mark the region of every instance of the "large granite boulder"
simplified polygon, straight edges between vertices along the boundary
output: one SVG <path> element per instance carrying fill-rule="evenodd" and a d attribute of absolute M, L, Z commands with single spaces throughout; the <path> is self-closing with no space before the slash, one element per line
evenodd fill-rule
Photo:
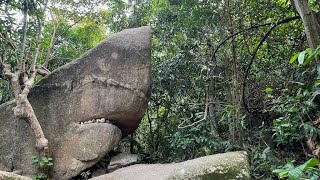
<path fill-rule="evenodd" d="M 122 136 L 126 136 L 137 128 L 147 106 L 150 93 L 151 75 L 150 77 L 151 32 L 149 27 L 133 28 L 112 35 L 80 58 L 54 71 L 38 83 L 31 91 L 29 98 L 49 143 L 50 152 L 54 159 L 54 165 L 52 169 L 52 179 L 62 180 L 71 178 L 97 162 L 117 145 Z M 13 115 L 14 101 L 0 105 L 0 163 L 12 170 L 23 170 L 23 174 L 32 174 L 35 170 L 31 164 L 31 156 L 36 154 L 34 138 L 29 126 L 23 121 L 16 120 Z"/>
<path fill-rule="evenodd" d="M 128 167 L 122 168 L 111 173 L 96 177 L 90 180 L 157 180 L 217 180 L 240 179 L 249 179 L 248 177 L 244 176 L 244 172 L 249 172 L 249 166 L 246 152 L 240 151 L 238 152 L 233 152 L 218 154 L 213 155 L 199 158 L 179 163 L 167 164 L 145 164 L 133 165 Z"/>

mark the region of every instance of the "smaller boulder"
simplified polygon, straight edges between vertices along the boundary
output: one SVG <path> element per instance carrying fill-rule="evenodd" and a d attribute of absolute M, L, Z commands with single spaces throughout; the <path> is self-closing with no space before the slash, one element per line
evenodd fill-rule
<path fill-rule="evenodd" d="M 108 167 L 108 171 L 111 172 L 123 167 L 130 166 L 128 165 L 136 164 L 138 161 L 138 155 L 127 153 L 121 153 L 115 156 L 111 157 L 109 166 Z"/>
<path fill-rule="evenodd" d="M 96 177 L 91 179 L 93 180 L 159 180 L 205 180 L 215 180 L 238 179 L 245 180 L 250 179 L 243 174 L 249 171 L 249 165 L 246 152 L 240 151 L 237 152 L 231 152 L 212 155 L 199 158 L 178 163 L 166 164 L 140 164 L 134 165 L 127 167 L 122 168 L 111 173 Z"/>
<path fill-rule="evenodd" d="M 2 171 L 0 171 L 0 180 L 31 180 L 33 179 L 24 176 L 16 175 L 18 174 Z"/>
<path fill-rule="evenodd" d="M 11 173 L 13 173 L 18 175 L 22 175 L 23 173 L 23 171 L 21 170 L 16 170 Z"/>

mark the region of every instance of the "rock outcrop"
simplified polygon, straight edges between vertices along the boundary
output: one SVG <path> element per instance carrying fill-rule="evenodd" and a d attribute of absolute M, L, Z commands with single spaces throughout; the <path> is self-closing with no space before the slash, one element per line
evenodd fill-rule
<path fill-rule="evenodd" d="M 126 153 L 121 153 L 115 156 L 111 157 L 110 162 L 108 167 L 108 171 L 110 172 L 118 169 L 124 167 L 134 164 L 136 164 L 138 161 L 138 155 L 134 154 Z"/>
<path fill-rule="evenodd" d="M 246 153 L 241 151 L 236 152 L 232 152 L 212 155 L 191 160 L 179 163 L 167 164 L 145 164 L 133 165 L 128 167 L 122 168 L 111 173 L 93 178 L 92 180 L 149 180 L 214 180 L 242 179 L 250 179 L 247 177 L 245 177 L 243 173 L 249 171 L 249 166 Z"/>
<path fill-rule="evenodd" d="M 21 176 L 16 174 L 3 171 L 0 171 L 0 180 L 32 180 L 32 179 L 27 177 Z"/>
<path fill-rule="evenodd" d="M 138 126 L 146 108 L 150 94 L 151 74 L 150 76 L 151 34 L 149 26 L 121 31 L 111 36 L 89 51 L 82 57 L 54 71 L 37 84 L 30 93 L 29 98 L 49 143 L 50 152 L 54 159 L 54 164 L 52 170 L 52 179 L 62 180 L 71 178 L 97 162 L 116 146 L 121 138 L 134 131 Z M 29 126 L 23 121 L 16 120 L 13 115 L 14 101 L 0 105 L 0 163 L 12 170 L 22 170 L 24 175 L 32 174 L 35 170 L 31 164 L 30 156 L 37 154 L 34 148 L 35 142 Z"/>

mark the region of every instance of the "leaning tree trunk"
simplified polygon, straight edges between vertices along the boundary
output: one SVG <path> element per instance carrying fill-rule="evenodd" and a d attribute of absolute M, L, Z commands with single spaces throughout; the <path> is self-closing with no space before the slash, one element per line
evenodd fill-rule
<path fill-rule="evenodd" d="M 14 114 L 17 119 L 26 121 L 31 128 L 35 136 L 37 150 L 40 156 L 45 156 L 48 150 L 48 141 L 45 137 L 39 122 L 36 116 L 32 106 L 27 98 L 28 95 L 34 83 L 35 78 L 37 73 L 36 66 L 40 49 L 40 43 L 42 35 L 42 31 L 43 23 L 39 17 L 39 13 L 35 13 L 36 18 L 38 22 L 38 26 L 37 30 L 35 43 L 36 47 L 33 56 L 30 67 L 26 67 L 26 63 L 30 60 L 25 57 L 27 53 L 25 52 L 27 43 L 28 19 L 28 11 L 30 7 L 37 8 L 36 1 L 32 1 L 24 0 L 22 4 L 23 4 L 23 27 L 22 32 L 21 47 L 19 53 L 20 57 L 17 60 L 17 64 L 14 71 L 8 62 L 7 55 L 7 47 L 4 48 L 1 56 L 0 57 L 0 72 L 3 72 L 6 77 L 11 83 L 14 93 L 16 101 L 16 105 L 14 109 Z M 3 34 L 3 43 L 9 47 L 12 47 L 14 51 L 19 51 L 16 45 L 12 45 L 13 40 L 8 36 L 9 32 L 5 30 Z M 47 6 L 48 0 L 45 0 L 43 8 L 39 8 L 39 12 L 43 12 L 44 15 Z M 7 9 L 7 6 L 4 7 Z"/>
<path fill-rule="evenodd" d="M 293 0 L 293 1 L 295 8 L 299 14 L 302 19 L 309 46 L 313 49 L 316 49 L 320 42 L 319 35 L 320 37 L 320 25 L 317 13 L 311 10 L 311 9 L 308 4 L 308 1 L 306 0 Z"/>
<path fill-rule="evenodd" d="M 36 72 L 32 73 L 31 77 L 24 83 L 24 87 L 22 89 L 19 82 L 20 72 L 14 73 L 8 72 L 8 68 L 5 68 L 6 75 L 11 82 L 14 92 L 16 101 L 16 105 L 14 108 L 14 114 L 17 119 L 26 121 L 28 123 L 32 130 L 35 137 L 37 152 L 38 150 L 40 156 L 44 156 L 47 154 L 48 148 L 48 141 L 45 137 L 42 129 L 34 111 L 32 106 L 29 101 L 27 97 L 34 83 L 35 73 Z"/>
<path fill-rule="evenodd" d="M 45 137 L 41 127 L 36 116 L 32 107 L 32 106 L 27 98 L 27 96 L 20 94 L 16 99 L 16 106 L 14 109 L 14 113 L 15 117 L 19 119 L 24 120 L 29 124 L 33 132 L 36 139 L 36 146 L 38 153 L 39 151 L 40 156 L 45 156 L 48 149 L 48 141 Z"/>
<path fill-rule="evenodd" d="M 34 83 L 34 81 L 36 74 L 34 67 L 32 68 L 31 75 L 28 79 L 28 77 L 24 78 L 26 79 L 22 87 L 20 84 L 21 74 L 25 74 L 18 70 L 17 72 L 13 73 L 11 71 L 11 67 L 10 65 L 5 63 L 5 59 L 0 58 L 0 67 L 3 70 L 4 74 L 11 83 L 14 92 L 16 105 L 14 108 L 14 114 L 17 119 L 26 121 L 28 123 L 32 130 L 35 136 L 36 141 L 36 145 L 37 151 L 38 151 L 40 156 L 45 156 L 48 150 L 48 141 L 45 137 L 39 122 L 36 116 L 32 106 L 27 98 L 28 95 Z"/>

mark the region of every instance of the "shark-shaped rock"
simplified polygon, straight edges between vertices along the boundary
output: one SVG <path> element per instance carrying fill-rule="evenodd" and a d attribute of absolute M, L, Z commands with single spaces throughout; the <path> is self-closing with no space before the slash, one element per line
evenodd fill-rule
<path fill-rule="evenodd" d="M 151 48 L 151 31 L 149 27 L 138 28 L 125 30 L 115 34 L 106 39 L 79 59 L 59 68 L 37 83 L 30 93 L 29 98 L 49 143 L 50 153 L 54 159 L 54 164 L 52 168 L 52 178 L 62 180 L 73 177 L 85 169 L 95 164 L 116 146 L 122 137 L 134 132 L 143 117 L 150 96 L 151 76 L 150 70 Z M 25 122 L 14 118 L 12 109 L 15 105 L 14 101 L 0 105 L 0 164 L 11 170 L 22 170 L 25 176 L 36 172 L 31 163 L 31 156 L 37 154 L 34 147 L 35 141 L 30 128 Z"/>

